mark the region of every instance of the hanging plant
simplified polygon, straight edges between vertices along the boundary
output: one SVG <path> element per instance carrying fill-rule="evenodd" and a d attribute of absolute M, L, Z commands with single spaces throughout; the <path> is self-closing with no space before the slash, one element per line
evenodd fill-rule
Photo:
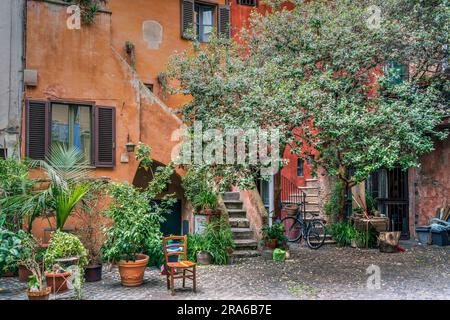
<path fill-rule="evenodd" d="M 101 8 L 107 3 L 107 0 L 63 0 L 67 3 L 77 5 L 80 7 L 81 19 L 83 23 L 90 24 L 94 23 L 96 15 Z"/>

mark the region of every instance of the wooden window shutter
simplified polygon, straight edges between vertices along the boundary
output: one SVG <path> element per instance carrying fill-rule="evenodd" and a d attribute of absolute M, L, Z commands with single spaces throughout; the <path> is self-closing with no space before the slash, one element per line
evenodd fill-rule
<path fill-rule="evenodd" d="M 219 35 L 226 38 L 230 38 L 230 9 L 229 5 L 219 5 L 218 10 L 218 29 Z"/>
<path fill-rule="evenodd" d="M 50 124 L 49 121 L 50 116 L 49 113 L 49 106 L 48 102 L 44 101 L 27 100 L 26 107 L 26 157 L 36 160 L 45 160 L 46 155 L 49 147 Z"/>
<path fill-rule="evenodd" d="M 95 106 L 94 111 L 94 136 L 95 164 L 96 167 L 101 167 L 110 168 L 115 167 L 116 134 L 116 113 L 114 107 L 99 106 Z"/>
<path fill-rule="evenodd" d="M 188 33 L 193 27 L 195 22 L 194 19 L 194 0 L 181 0 L 181 12 L 180 16 L 181 22 L 180 20 L 181 28 L 181 34 L 182 38 L 186 39 L 191 40 L 191 38 Z"/>

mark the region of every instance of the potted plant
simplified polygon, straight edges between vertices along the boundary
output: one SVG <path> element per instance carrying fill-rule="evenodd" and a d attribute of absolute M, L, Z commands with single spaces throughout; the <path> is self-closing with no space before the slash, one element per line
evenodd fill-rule
<path fill-rule="evenodd" d="M 103 217 L 102 210 L 99 199 L 102 198 L 101 194 L 104 189 L 104 183 L 97 183 L 90 194 L 83 199 L 80 207 L 76 210 L 74 214 L 77 219 L 77 225 L 74 232 L 81 241 L 88 252 L 88 264 L 85 268 L 85 272 L 84 277 L 86 282 L 96 282 L 102 280 L 102 267 L 101 248 L 105 239 L 100 227 L 103 223 Z"/>
<path fill-rule="evenodd" d="M 199 210 L 201 214 L 209 215 L 210 216 L 216 213 L 216 211 L 218 203 L 218 197 L 216 193 L 212 191 L 208 190 L 206 190 L 201 192 L 194 197 L 194 201 L 193 204 L 197 210 Z"/>
<path fill-rule="evenodd" d="M 280 224 L 275 224 L 271 226 L 267 225 L 263 227 L 261 231 L 262 233 L 262 241 L 265 247 L 266 247 L 273 250 L 273 249 L 277 248 L 278 244 L 280 243 L 280 244 L 286 240 L 285 233 L 285 229 L 283 224 L 279 223 Z"/>
<path fill-rule="evenodd" d="M 25 253 L 20 261 L 19 259 L 19 265 L 23 267 L 30 272 L 30 274 L 27 279 L 28 283 L 27 295 L 29 300 L 48 300 L 51 292 L 51 288 L 44 284 L 43 267 L 41 260 L 41 243 L 36 240 L 32 235 L 27 234 L 22 242 L 22 249 Z"/>
<path fill-rule="evenodd" d="M 18 274 L 20 282 L 29 282 L 29 277 L 33 274 L 32 270 L 28 269 L 26 265 L 22 264 L 21 261 L 26 261 L 31 258 L 39 263 L 39 265 L 43 266 L 43 258 L 44 250 L 41 244 L 37 242 L 33 235 L 20 229 L 18 236 L 21 241 L 18 266 Z"/>
<path fill-rule="evenodd" d="M 75 235 L 58 231 L 56 231 L 53 235 L 44 256 L 45 266 L 45 274 L 47 285 L 52 288 L 52 292 L 63 292 L 68 289 L 67 284 L 69 277 L 73 276 L 75 281 L 79 285 L 74 288 L 79 292 L 81 289 L 82 278 L 84 274 L 84 269 L 88 263 L 88 254 L 82 243 Z M 66 264 L 68 268 L 72 265 L 76 265 L 76 274 L 66 269 L 62 264 Z M 72 266 L 71 269 L 75 269 Z"/>

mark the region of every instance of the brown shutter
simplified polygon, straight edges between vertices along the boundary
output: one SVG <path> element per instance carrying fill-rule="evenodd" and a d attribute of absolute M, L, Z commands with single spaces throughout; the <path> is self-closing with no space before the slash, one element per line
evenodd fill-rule
<path fill-rule="evenodd" d="M 180 15 L 181 21 L 180 20 L 181 26 L 181 34 L 182 38 L 191 40 L 191 37 L 189 37 L 188 32 L 193 27 L 195 22 L 194 19 L 194 0 L 181 0 L 181 11 Z"/>
<path fill-rule="evenodd" d="M 47 102 L 43 101 L 27 100 L 26 111 L 26 156 L 31 159 L 38 160 L 44 160 L 46 156 L 49 146 L 50 125 L 49 116 L 49 106 Z"/>
<path fill-rule="evenodd" d="M 99 106 L 95 106 L 94 111 L 94 133 L 95 167 L 104 167 L 111 168 L 115 166 L 116 134 L 116 116 L 114 107 Z"/>
<path fill-rule="evenodd" d="M 218 32 L 221 36 L 226 38 L 230 38 L 230 9 L 229 5 L 219 5 L 218 10 Z"/>

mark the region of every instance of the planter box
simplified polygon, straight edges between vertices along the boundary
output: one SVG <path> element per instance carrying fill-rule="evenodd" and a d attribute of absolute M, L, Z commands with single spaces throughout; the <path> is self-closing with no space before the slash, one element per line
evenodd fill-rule
<path fill-rule="evenodd" d="M 416 234 L 420 243 L 425 244 L 430 244 L 431 240 L 430 233 L 430 229 L 432 229 L 428 226 L 417 226 L 416 229 Z"/>
<path fill-rule="evenodd" d="M 445 246 L 449 245 L 449 236 L 447 231 L 441 231 L 439 232 L 433 231 L 431 232 L 432 238 L 432 244 L 435 245 L 441 246 Z"/>

